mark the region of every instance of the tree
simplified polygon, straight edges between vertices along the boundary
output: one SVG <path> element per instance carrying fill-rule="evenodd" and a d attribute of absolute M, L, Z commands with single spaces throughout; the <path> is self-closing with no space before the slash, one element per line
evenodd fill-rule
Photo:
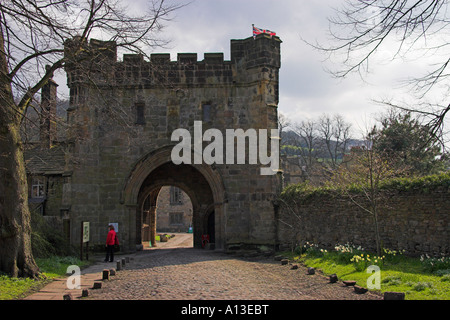
<path fill-rule="evenodd" d="M 392 161 L 394 168 L 405 170 L 413 175 L 424 175 L 437 173 L 442 167 L 442 162 L 438 157 L 442 155 L 440 146 L 436 137 L 430 133 L 428 126 L 422 125 L 417 118 L 414 118 L 410 112 L 399 111 L 396 109 L 392 109 L 380 120 L 381 128 L 374 128 L 373 133 L 373 146 L 374 150 L 386 156 Z"/>
<path fill-rule="evenodd" d="M 285 144 L 291 147 L 289 154 L 295 156 L 287 159 L 289 162 L 298 166 L 302 169 L 303 174 L 307 176 L 308 180 L 314 176 L 323 176 L 339 167 L 344 158 L 344 154 L 348 151 L 348 147 L 350 140 L 350 133 L 351 125 L 345 121 L 343 117 L 338 114 L 332 116 L 325 114 L 316 119 L 306 119 L 300 122 L 291 124 L 291 133 Z"/>
<path fill-rule="evenodd" d="M 279 113 L 278 118 L 278 123 L 279 135 L 281 139 L 283 139 L 283 135 L 286 130 L 291 125 L 291 121 L 284 115 L 285 114 Z M 284 141 L 281 142 L 282 146 Z"/>
<path fill-rule="evenodd" d="M 419 74 L 405 82 L 416 94 L 418 108 L 411 108 L 395 101 L 379 101 L 382 103 L 416 112 L 429 117 L 430 132 L 437 135 L 442 131 L 445 116 L 450 109 L 450 105 L 447 98 L 450 89 L 448 68 L 450 63 L 448 51 L 448 40 L 441 35 L 448 33 L 450 25 L 450 15 L 449 0 L 347 0 L 342 8 L 336 10 L 335 16 L 330 19 L 330 39 L 326 45 L 309 43 L 315 48 L 327 54 L 331 57 L 338 56 L 340 61 L 332 65 L 342 67 L 330 71 L 335 77 L 344 77 L 355 72 L 362 76 L 369 72 L 376 58 L 382 58 L 388 61 L 407 58 L 420 59 L 434 58 L 428 69 L 424 74 Z M 437 101 L 429 100 L 437 95 L 440 95 Z"/>
<path fill-rule="evenodd" d="M 326 150 L 328 154 L 330 160 L 331 168 L 334 169 L 338 167 L 340 161 L 347 150 L 350 138 L 350 134 L 351 124 L 347 123 L 342 116 L 337 114 L 331 117 L 327 115 L 323 115 L 319 120 L 319 131 Z"/>
<path fill-rule="evenodd" d="M 297 135 L 297 139 L 291 139 L 291 144 L 297 147 L 297 152 L 296 154 L 300 159 L 299 165 L 305 166 L 305 170 L 310 174 L 314 165 L 317 160 L 319 149 L 319 144 L 317 130 L 317 125 L 315 121 L 311 120 L 304 120 L 301 122 L 293 125 L 293 132 Z"/>
<path fill-rule="evenodd" d="M 377 255 L 381 256 L 381 242 L 379 226 L 379 212 L 388 202 L 386 198 L 388 196 L 385 191 L 381 190 L 383 182 L 403 174 L 397 170 L 394 170 L 389 158 L 384 155 L 373 148 L 373 135 L 369 132 L 366 136 L 364 145 L 354 148 L 349 156 L 349 160 L 345 165 L 341 166 L 335 171 L 330 183 L 335 187 L 334 189 L 342 193 L 344 199 L 348 199 L 353 204 L 359 208 L 365 213 L 372 217 L 373 222 Z"/>
<path fill-rule="evenodd" d="M 179 6 L 169 5 L 163 0 L 156 0 L 149 2 L 147 12 L 134 14 L 116 0 L 32 0 L 26 1 L 13 0 L 0 3 L 0 166 L 0 270 L 13 276 L 35 277 L 39 271 L 32 254 L 30 243 L 30 214 L 28 206 L 28 191 L 23 154 L 23 147 L 19 131 L 27 110 L 36 95 L 58 69 L 64 68 L 68 62 L 64 54 L 64 44 L 71 39 L 70 64 L 82 64 L 83 59 L 90 54 L 84 45 L 89 37 L 93 36 L 116 42 L 117 47 L 147 56 L 149 49 L 166 43 L 157 37 L 162 25 Z"/>

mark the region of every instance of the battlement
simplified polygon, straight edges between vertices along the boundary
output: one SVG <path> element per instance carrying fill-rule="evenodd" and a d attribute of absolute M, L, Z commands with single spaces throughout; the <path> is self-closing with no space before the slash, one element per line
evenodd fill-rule
<path fill-rule="evenodd" d="M 149 60 L 144 59 L 144 55 L 136 54 L 124 54 L 121 62 L 117 57 L 117 46 L 115 42 L 92 39 L 88 42 L 83 43 L 81 52 L 78 56 L 74 55 L 71 46 L 76 45 L 76 39 L 66 41 L 65 55 L 68 61 L 66 68 L 68 75 L 68 83 L 69 87 L 85 81 L 84 73 L 88 72 L 90 81 L 94 80 L 98 86 L 105 83 L 121 86 L 139 85 L 145 87 L 172 84 L 180 85 L 205 84 L 219 84 L 241 82 L 246 77 L 241 75 L 254 68 L 265 67 L 266 72 L 269 67 L 277 71 L 280 67 L 280 47 L 281 41 L 278 37 L 262 34 L 257 36 L 239 40 L 231 40 L 231 60 L 224 60 L 224 53 L 204 53 L 204 60 L 198 61 L 198 53 L 178 53 L 176 61 L 172 61 L 169 53 L 152 53 Z M 82 61 L 77 63 L 71 61 Z"/>
<path fill-rule="evenodd" d="M 177 53 L 177 61 L 171 61 L 171 57 L 169 53 L 154 53 L 150 55 L 150 63 L 154 66 L 170 64 L 185 64 L 189 64 L 204 63 L 213 65 L 216 64 L 222 64 L 228 62 L 224 60 L 224 53 L 204 53 L 204 60 L 198 62 L 197 53 Z M 146 62 L 143 56 L 138 54 L 123 54 L 123 63 L 127 65 L 137 65 L 142 64 Z"/>

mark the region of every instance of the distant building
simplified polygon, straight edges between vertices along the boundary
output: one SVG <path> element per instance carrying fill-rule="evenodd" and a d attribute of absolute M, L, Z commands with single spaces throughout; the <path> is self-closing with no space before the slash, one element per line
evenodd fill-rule
<path fill-rule="evenodd" d="M 157 221 L 156 224 L 158 232 L 187 232 L 192 225 L 193 220 L 192 204 L 189 197 L 182 189 L 172 186 L 161 187 L 161 190 L 158 196 L 156 212 Z"/>

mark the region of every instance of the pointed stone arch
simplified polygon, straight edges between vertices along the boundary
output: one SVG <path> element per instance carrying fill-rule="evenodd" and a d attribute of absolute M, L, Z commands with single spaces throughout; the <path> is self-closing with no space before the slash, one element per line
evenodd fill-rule
<path fill-rule="evenodd" d="M 215 228 L 215 248 L 225 248 L 225 212 L 226 194 L 222 178 L 219 172 L 212 166 L 204 164 L 198 165 L 185 165 L 187 164 L 176 165 L 172 162 L 171 157 L 172 146 L 166 146 L 148 154 L 139 160 L 134 166 L 124 183 L 121 194 L 121 203 L 128 208 L 130 216 L 130 226 L 136 226 L 132 232 L 135 236 L 137 248 L 140 247 L 141 236 L 139 224 L 142 204 L 146 197 L 160 188 L 165 185 L 172 185 L 180 188 L 187 193 L 191 199 L 193 207 L 194 223 L 194 247 L 201 247 L 201 235 L 206 231 L 203 223 L 205 216 L 211 212 L 211 208 L 214 208 Z"/>

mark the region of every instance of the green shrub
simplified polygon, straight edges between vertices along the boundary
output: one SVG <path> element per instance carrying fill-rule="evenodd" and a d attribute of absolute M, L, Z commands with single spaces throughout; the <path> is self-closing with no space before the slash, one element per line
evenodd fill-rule
<path fill-rule="evenodd" d="M 428 193 L 437 189 L 442 189 L 446 190 L 450 188 L 450 172 L 446 172 L 440 174 L 418 177 L 395 178 L 384 180 L 380 185 L 380 190 L 404 192 L 412 191 L 416 191 L 424 193 Z M 317 197 L 324 195 L 331 196 L 336 196 L 342 193 L 341 187 L 335 186 L 328 184 L 321 187 L 317 187 L 311 186 L 308 182 L 304 182 L 294 185 L 290 185 L 284 189 L 281 195 L 281 200 L 292 206 L 293 202 L 298 204 L 312 201 Z M 360 193 L 364 191 L 364 186 L 354 183 L 346 186 L 345 187 L 348 192 L 356 194 Z"/>
<path fill-rule="evenodd" d="M 307 242 L 306 243 L 303 247 L 303 250 L 301 250 L 310 256 L 320 257 L 323 256 L 323 250 L 320 250 L 317 244 L 314 244 Z"/>
<path fill-rule="evenodd" d="M 413 290 L 418 291 L 422 291 L 426 289 L 427 288 L 431 288 L 433 287 L 431 283 L 427 282 L 420 282 L 416 283 L 413 287 Z"/>
<path fill-rule="evenodd" d="M 37 258 L 36 261 L 41 271 L 48 275 L 57 276 L 66 275 L 67 267 L 71 265 L 76 265 L 80 267 L 89 263 L 88 262 L 79 260 L 77 257 L 72 256 L 54 256 L 46 258 Z"/>
<path fill-rule="evenodd" d="M 400 277 L 398 276 L 388 276 L 381 280 L 382 284 L 393 286 L 397 286 L 401 284 L 402 282 Z"/>
<path fill-rule="evenodd" d="M 33 256 L 36 258 L 46 258 L 51 257 L 57 255 L 64 256 L 69 255 L 73 255 L 73 250 L 71 247 L 69 241 L 65 237 L 62 232 L 51 227 L 39 213 L 35 212 L 31 212 L 31 224 L 32 228 L 31 241 Z"/>
<path fill-rule="evenodd" d="M 441 281 L 450 281 L 450 272 L 442 276 Z"/>
<path fill-rule="evenodd" d="M 394 264 L 399 263 L 401 260 L 402 262 L 402 257 L 405 251 L 406 250 L 400 250 L 398 251 L 384 248 L 382 249 L 383 253 L 383 256 L 386 262 L 388 262 Z"/>
<path fill-rule="evenodd" d="M 339 244 L 335 245 L 335 251 L 337 254 L 337 262 L 344 263 L 349 263 L 354 256 L 362 254 L 365 250 L 359 246 L 357 247 L 354 245 L 347 243 L 345 245 L 341 245 Z"/>
<path fill-rule="evenodd" d="M 439 258 L 435 257 L 431 257 L 427 255 L 423 256 L 423 254 L 420 259 L 421 262 L 424 270 L 431 273 L 431 272 L 435 272 L 441 270 L 446 270 L 450 269 L 450 257 L 441 257 Z"/>

